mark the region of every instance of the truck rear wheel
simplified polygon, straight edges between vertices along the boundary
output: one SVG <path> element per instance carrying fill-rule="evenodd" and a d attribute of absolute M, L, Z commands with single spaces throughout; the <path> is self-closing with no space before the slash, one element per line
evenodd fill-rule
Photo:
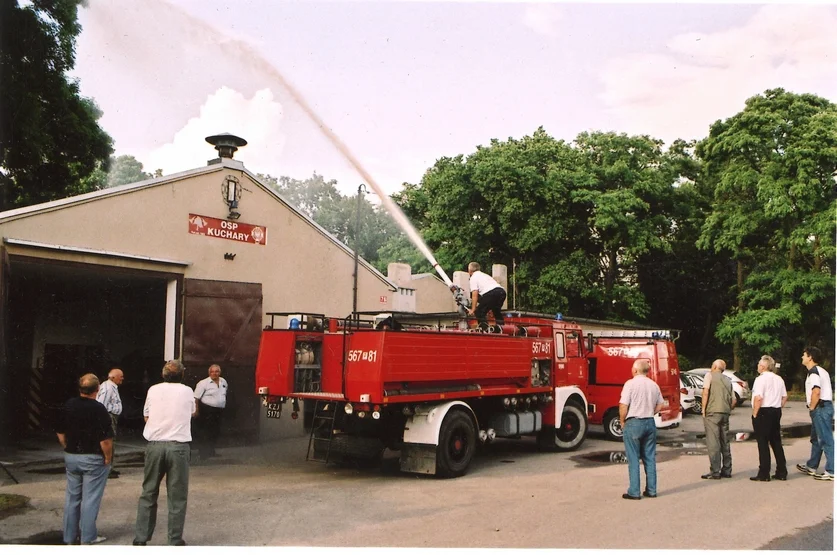
<path fill-rule="evenodd" d="M 622 427 L 619 418 L 618 410 L 610 410 L 605 416 L 603 422 L 604 432 L 607 438 L 612 441 L 622 441 L 623 433 Z"/>
<path fill-rule="evenodd" d="M 582 407 L 573 402 L 568 402 L 563 409 L 560 424 L 556 427 L 544 427 L 538 435 L 538 442 L 541 449 L 548 451 L 571 451 L 577 449 L 583 442 L 586 436 L 588 428 L 588 422 Z"/>
<path fill-rule="evenodd" d="M 436 456 L 436 475 L 443 478 L 451 478 L 464 475 L 475 453 L 477 436 L 474 423 L 471 416 L 460 410 L 452 410 L 446 416 L 441 427 Z"/>

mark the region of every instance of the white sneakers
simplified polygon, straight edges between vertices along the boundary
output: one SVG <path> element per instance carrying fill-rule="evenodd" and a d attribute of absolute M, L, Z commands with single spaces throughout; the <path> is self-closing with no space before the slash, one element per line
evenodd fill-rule
<path fill-rule="evenodd" d="M 99 535 L 101 536 L 98 536 L 92 541 L 86 544 L 89 545 L 98 544 L 106 541 L 108 537 L 103 536 Z"/>
<path fill-rule="evenodd" d="M 827 472 L 823 472 L 822 474 L 817 473 L 816 469 L 811 468 L 806 465 L 802 464 L 797 464 L 796 467 L 799 471 L 813 477 L 817 480 L 824 481 L 834 481 L 834 475 Z"/>
<path fill-rule="evenodd" d="M 800 472 L 807 474 L 811 476 L 816 476 L 817 474 L 816 470 L 811 468 L 806 465 L 802 464 L 797 464 L 796 467 Z"/>

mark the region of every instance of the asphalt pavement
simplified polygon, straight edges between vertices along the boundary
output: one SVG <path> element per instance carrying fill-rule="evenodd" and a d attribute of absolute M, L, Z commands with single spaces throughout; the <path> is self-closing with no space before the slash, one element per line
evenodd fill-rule
<path fill-rule="evenodd" d="M 680 428 L 659 433 L 658 464 L 659 498 L 634 501 L 620 499 L 628 484 L 622 444 L 608 441 L 593 431 L 579 450 L 571 453 L 540 453 L 532 440 L 502 440 L 482 449 L 466 476 L 451 481 L 399 472 L 396 454 L 388 453 L 381 467 L 367 468 L 306 463 L 307 437 L 294 438 L 253 446 L 224 446 L 220 457 L 192 466 L 185 538 L 190 545 L 352 547 L 654 549 L 812 549 L 831 550 L 833 543 L 834 484 L 815 480 L 794 470 L 795 463 L 806 461 L 810 448 L 805 428 L 809 418 L 803 403 L 790 403 L 784 412 L 785 449 L 791 471 L 788 481 L 751 482 L 759 464 L 755 442 L 748 437 L 750 406 L 735 409 L 730 430 L 741 439 L 732 444 L 733 479 L 716 481 L 699 479 L 709 469 L 699 416 L 686 415 Z M 21 484 L 14 484 L 0 471 L 0 492 L 30 497 L 29 509 L 0 518 L 0 542 L 9 554 L 22 546 L 59 544 L 65 482 L 60 449 L 43 443 L 0 458 L 17 457 L 11 469 Z M 123 476 L 108 483 L 99 518 L 99 529 L 113 549 L 130 546 L 142 476 L 142 439 L 121 437 L 117 442 L 117 461 Z M 162 488 L 157 533 L 149 545 L 165 545 L 166 501 Z"/>

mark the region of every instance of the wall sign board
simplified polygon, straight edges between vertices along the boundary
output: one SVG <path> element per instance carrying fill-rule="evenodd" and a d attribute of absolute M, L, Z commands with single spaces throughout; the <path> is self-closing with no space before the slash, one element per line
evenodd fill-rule
<path fill-rule="evenodd" d="M 189 234 L 194 234 L 226 239 L 235 241 L 260 245 L 265 245 L 267 238 L 267 228 L 264 226 L 253 225 L 236 221 L 231 221 L 205 216 L 193 214 L 189 214 L 188 224 Z"/>

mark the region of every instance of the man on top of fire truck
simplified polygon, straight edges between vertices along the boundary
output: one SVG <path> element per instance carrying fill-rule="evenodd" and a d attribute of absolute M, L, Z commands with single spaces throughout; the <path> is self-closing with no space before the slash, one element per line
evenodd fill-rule
<path fill-rule="evenodd" d="M 468 269 L 470 279 L 469 283 L 471 291 L 471 307 L 467 313 L 475 316 L 482 331 L 488 331 L 487 316 L 489 310 L 493 313 L 497 327 L 505 324 L 502 312 L 502 306 L 506 299 L 506 291 L 490 276 L 480 271 L 480 265 L 476 262 L 469 262 Z"/>

